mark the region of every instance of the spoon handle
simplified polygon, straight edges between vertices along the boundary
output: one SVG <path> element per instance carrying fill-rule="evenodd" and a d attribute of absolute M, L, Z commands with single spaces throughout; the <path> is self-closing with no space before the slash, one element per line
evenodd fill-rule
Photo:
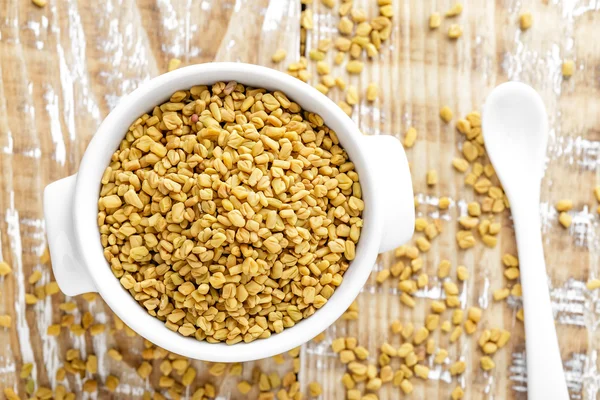
<path fill-rule="evenodd" d="M 533 202 L 529 201 L 511 202 L 518 249 L 525 318 L 528 400 L 565 400 L 569 399 L 555 327 L 548 287 L 541 233 L 541 225 L 539 211 L 539 201 Z"/>

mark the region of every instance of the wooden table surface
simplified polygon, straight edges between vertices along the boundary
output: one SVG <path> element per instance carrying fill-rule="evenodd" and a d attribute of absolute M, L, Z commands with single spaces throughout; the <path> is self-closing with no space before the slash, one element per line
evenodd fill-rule
<path fill-rule="evenodd" d="M 464 139 L 451 124 L 445 125 L 439 118 L 440 107 L 449 105 L 457 118 L 481 107 L 489 90 L 506 79 L 527 82 L 542 94 L 551 120 L 547 167 L 542 186 L 541 212 L 549 282 L 571 398 L 598 399 L 599 295 L 586 289 L 585 281 L 598 275 L 599 228 L 593 188 L 598 182 L 600 146 L 600 40 L 600 3 L 594 0 L 465 0 L 463 14 L 455 20 L 465 29 L 462 38 L 453 42 L 446 37 L 449 20 L 439 30 L 429 31 L 428 18 L 432 11 L 445 12 L 454 3 L 449 0 L 393 0 L 393 31 L 376 60 L 368 62 L 362 75 L 348 77 L 342 67 L 334 67 L 332 75 L 344 77 L 363 94 L 368 83 L 377 82 L 382 92 L 374 104 L 361 100 L 351 116 L 364 133 L 403 136 L 410 125 L 420 132 L 416 145 L 407 151 L 412 168 L 418 216 L 442 221 L 443 231 L 424 258 L 424 270 L 433 276 L 441 259 L 467 266 L 472 277 L 461 289 L 462 306 L 480 305 L 484 310 L 483 327 L 503 327 L 513 334 L 508 346 L 493 356 L 497 368 L 486 374 L 478 367 L 481 354 L 473 337 L 448 346 L 452 361 L 460 357 L 468 363 L 464 376 L 451 379 L 446 366 L 432 369 L 429 382 L 416 382 L 413 398 L 446 399 L 457 384 L 464 386 L 467 399 L 526 398 L 526 381 L 523 324 L 515 318 L 522 301 L 514 295 L 504 302 L 493 302 L 491 292 L 506 285 L 501 258 L 505 252 L 516 252 L 509 210 L 496 217 L 503 222 L 498 245 L 491 250 L 480 243 L 465 252 L 456 246 L 457 218 L 466 213 L 466 203 L 477 197 L 450 164 L 459 153 Z M 14 271 L 0 280 L 0 315 L 12 316 L 12 328 L 0 328 L 0 388 L 13 387 L 24 399 L 27 380 L 18 378 L 24 363 L 34 363 L 30 380 L 50 388 L 62 383 L 81 397 L 108 398 L 112 396 L 102 387 L 96 395 L 82 394 L 82 379 L 70 377 L 59 383 L 54 376 L 71 348 L 79 349 L 82 355 L 97 354 L 99 365 L 96 377 L 102 383 L 110 373 L 122 380 L 115 398 L 134 398 L 157 388 L 158 368 L 147 382 L 135 374 L 144 347 L 143 340 L 115 330 L 112 314 L 101 299 L 65 298 L 62 293 L 39 300 L 36 305 L 25 305 L 25 294 L 53 280 L 50 263 L 42 258 L 46 245 L 41 196 L 46 184 L 75 173 L 86 146 L 102 120 L 121 98 L 143 82 L 166 71 L 170 58 L 180 58 L 183 65 L 213 61 L 243 61 L 282 69 L 300 57 L 300 0 L 111 0 L 105 1 L 51 0 L 41 9 L 26 0 L 0 0 L 0 217 L 1 256 Z M 393 283 L 375 284 L 375 272 L 358 299 L 359 317 L 357 321 L 339 321 L 327 331 L 324 341 L 302 346 L 299 379 L 304 392 L 309 381 L 319 381 L 324 387 L 323 399 L 341 399 L 346 395 L 340 381 L 344 368 L 328 345 L 339 335 L 354 336 L 370 350 L 374 363 L 379 345 L 386 340 L 398 346 L 401 339 L 392 336 L 388 325 L 395 319 L 422 324 L 430 302 L 420 298 L 412 311 L 401 304 Z M 49 325 L 59 323 L 64 313 L 58 306 L 67 300 L 76 302 L 75 321 L 89 310 L 97 323 L 107 323 L 107 330 L 98 336 L 75 336 L 64 329 L 58 338 L 45 334 Z M 315 0 L 306 6 L 313 11 L 315 28 L 306 35 L 306 51 L 315 47 L 319 39 L 337 36 L 338 14 Z M 243 398 L 235 388 L 239 378 L 210 376 L 204 363 L 194 362 L 200 371 L 196 381 L 215 383 L 220 398 Z M 560 227 L 553 204 L 563 198 L 573 199 L 573 223 L 568 230 Z M 243 377 L 251 377 L 253 368 L 289 370 L 289 361 L 279 367 L 268 360 L 244 364 Z M 377 15 L 376 0 L 354 0 L 354 8 L 363 8 L 371 18 Z M 517 19 L 524 10 L 533 13 L 533 27 L 522 33 Z M 401 398 L 399 389 L 387 384 L 378 392 L 381 399 Z M 564 59 L 573 59 L 576 67 L 571 79 L 562 78 L 561 66 Z M 274 66 L 270 57 L 277 48 L 288 49 L 286 62 Z M 104 354 L 111 347 L 121 348 L 125 362 L 115 362 Z M 424 176 L 429 169 L 436 169 L 440 183 L 428 188 Z M 391 266 L 395 257 L 390 253 L 380 257 L 375 271 Z M 435 297 L 440 283 L 434 280 L 420 297 Z M 440 196 L 451 198 L 450 208 L 441 212 L 437 206 Z M 34 271 L 42 271 L 41 281 L 32 286 L 27 280 Z M 332 89 L 330 96 L 336 101 L 344 99 L 344 92 Z M 313 85 L 318 81 L 314 63 L 309 63 Z M 327 53 L 331 65 L 334 52 Z"/>

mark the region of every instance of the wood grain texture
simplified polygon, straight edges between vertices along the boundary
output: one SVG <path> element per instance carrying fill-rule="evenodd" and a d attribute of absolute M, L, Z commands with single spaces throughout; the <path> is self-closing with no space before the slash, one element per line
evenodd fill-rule
<path fill-rule="evenodd" d="M 464 376 L 450 380 L 446 366 L 432 370 L 430 382 L 415 381 L 414 398 L 446 399 L 457 384 L 466 387 L 466 399 L 525 399 L 526 386 L 523 326 L 516 318 L 521 299 L 511 297 L 508 302 L 493 303 L 490 292 L 505 285 L 501 255 L 516 250 L 509 211 L 499 217 L 503 224 L 498 246 L 492 250 L 480 245 L 465 252 L 456 249 L 457 218 L 465 213 L 465 204 L 477 198 L 451 166 L 452 157 L 459 156 L 464 136 L 438 118 L 440 107 L 450 105 L 456 117 L 481 108 L 490 89 L 507 80 L 521 80 L 533 86 L 542 94 L 550 117 L 550 137 L 546 175 L 543 182 L 541 211 L 548 272 L 563 359 L 572 399 L 598 399 L 599 381 L 598 366 L 600 296 L 585 289 L 586 280 L 600 276 L 598 215 L 592 189 L 600 181 L 600 79 L 599 4 L 592 0 L 465 0 L 463 14 L 434 31 L 428 29 L 428 17 L 433 11 L 444 12 L 454 3 L 449 0 L 394 0 L 394 29 L 376 61 L 368 62 L 361 76 L 347 76 L 343 67 L 333 66 L 332 72 L 357 88 L 362 98 L 351 116 L 365 134 L 403 136 L 410 125 L 416 127 L 420 136 L 415 146 L 408 150 L 420 216 L 441 219 L 444 229 L 424 258 L 424 271 L 433 276 L 441 259 L 451 260 L 453 275 L 457 265 L 466 265 L 472 278 L 461 288 L 461 307 L 478 305 L 486 310 L 480 326 L 508 328 L 513 335 L 508 347 L 495 354 L 496 370 L 484 374 L 477 363 L 481 354 L 471 338 L 449 345 L 448 336 L 435 332 L 436 343 L 449 349 L 451 361 L 462 357 L 468 365 Z M 103 382 L 110 373 L 122 379 L 116 396 L 101 388 L 96 398 L 138 398 L 146 391 L 155 391 L 160 374 L 156 361 L 152 377 L 144 383 L 135 373 L 144 347 L 143 339 L 115 330 L 112 314 L 99 297 L 93 301 L 56 295 L 26 307 L 24 295 L 36 289 L 26 281 L 32 271 L 42 271 L 41 285 L 53 281 L 51 266 L 39 260 L 46 246 L 41 197 L 46 184 L 76 172 L 78 163 L 98 125 L 120 98 L 147 80 L 166 71 L 170 58 L 181 58 L 183 65 L 213 61 L 244 61 L 282 69 L 300 57 L 300 0 L 111 0 L 104 2 L 50 0 L 42 10 L 23 0 L 0 0 L 0 233 L 2 258 L 12 266 L 14 273 L 0 280 L 0 315 L 11 315 L 14 327 L 0 330 L 0 388 L 13 387 L 24 399 L 26 381 L 18 377 L 24 363 L 33 363 L 32 380 L 47 387 L 63 384 L 82 397 L 82 379 L 69 376 L 66 382 L 56 382 L 55 374 L 70 347 L 99 357 L 98 381 Z M 306 395 L 308 382 L 319 381 L 324 389 L 323 399 L 342 399 L 346 394 L 339 380 L 345 369 L 328 346 L 339 335 L 355 336 L 371 353 L 369 360 L 376 363 L 379 345 L 385 340 L 398 347 L 402 340 L 390 333 L 389 322 L 396 319 L 420 326 L 428 312 L 429 299 L 438 296 L 440 283 L 433 279 L 412 310 L 399 303 L 399 292 L 391 281 L 377 286 L 373 275 L 358 299 L 360 312 L 358 321 L 339 321 L 326 331 L 325 341 L 302 346 L 299 379 Z M 64 329 L 57 339 L 46 334 L 47 326 L 58 323 L 64 314 L 58 307 L 64 300 L 77 302 L 76 321 L 88 310 L 110 329 L 98 336 L 74 336 Z M 320 39 L 336 37 L 338 14 L 315 0 L 307 6 L 314 11 L 315 28 L 307 34 L 307 49 L 314 48 Z M 206 363 L 194 362 L 199 371 L 196 384 L 215 383 L 222 398 L 243 398 L 235 388 L 239 378 L 209 376 Z M 553 204 L 564 197 L 574 200 L 573 224 L 567 231 L 558 224 Z M 243 379 L 250 379 L 254 370 L 289 372 L 292 363 L 288 356 L 282 366 L 266 360 L 244 364 Z M 523 33 L 518 28 L 518 15 L 526 9 L 534 15 L 533 28 Z M 560 69 L 563 59 L 574 59 L 577 70 L 571 79 L 563 80 Z M 377 16 L 376 0 L 354 0 L 354 7 L 363 8 L 370 18 Z M 363 99 L 368 83 L 376 82 L 382 91 L 373 105 Z M 445 36 L 450 22 L 460 23 L 465 32 L 457 42 Z M 381 399 L 402 398 L 398 389 L 386 384 L 379 393 Z M 374 271 L 389 267 L 395 260 L 391 253 L 380 256 Z M 427 187 L 424 174 L 432 168 L 438 172 L 440 184 Z M 124 352 L 124 362 L 115 362 L 104 354 L 112 346 Z M 276 66 L 270 56 L 279 48 L 287 49 L 287 60 Z M 436 204 L 441 196 L 452 199 L 450 209 L 441 212 Z M 335 101 L 343 100 L 345 94 L 337 88 L 329 93 Z M 309 63 L 313 85 L 319 81 L 314 64 Z M 333 65 L 333 50 L 326 56 Z"/>

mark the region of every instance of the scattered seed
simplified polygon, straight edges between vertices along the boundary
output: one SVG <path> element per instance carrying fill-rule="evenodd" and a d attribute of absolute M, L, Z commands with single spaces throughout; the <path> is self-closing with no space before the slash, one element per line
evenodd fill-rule
<path fill-rule="evenodd" d="M 532 14 L 528 12 L 523 12 L 519 17 L 519 21 L 520 29 L 524 31 L 525 30 L 529 29 L 532 25 L 533 20 L 532 18 Z"/>
<path fill-rule="evenodd" d="M 455 40 L 462 36 L 463 30 L 461 26 L 457 24 L 451 24 L 449 28 L 448 33 L 448 37 L 451 39 Z"/>
<path fill-rule="evenodd" d="M 287 54 L 287 52 L 285 49 L 281 49 L 281 48 L 275 51 L 272 56 L 272 60 L 274 63 L 278 63 L 282 61 L 286 58 Z"/>
<path fill-rule="evenodd" d="M 441 17 L 439 13 L 437 12 L 435 12 L 431 14 L 429 20 L 429 28 L 432 29 L 437 29 L 441 24 Z"/>

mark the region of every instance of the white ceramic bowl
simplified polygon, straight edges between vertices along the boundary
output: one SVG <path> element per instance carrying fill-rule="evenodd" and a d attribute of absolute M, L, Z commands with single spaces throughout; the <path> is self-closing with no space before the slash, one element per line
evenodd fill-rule
<path fill-rule="evenodd" d="M 157 77 L 149 81 L 121 100 L 118 106 L 106 117 L 88 146 L 81 162 L 78 174 L 62 179 L 47 186 L 44 194 L 44 210 L 54 273 L 61 290 L 70 296 L 88 292 L 98 292 L 111 309 L 132 329 L 153 343 L 175 353 L 197 359 L 216 362 L 240 362 L 267 357 L 287 351 L 308 341 L 334 323 L 354 300 L 367 280 L 379 253 L 390 250 L 405 242 L 412 236 L 414 223 L 413 193 L 409 169 L 404 151 L 399 141 L 392 136 L 363 136 L 351 119 L 327 97 L 312 87 L 286 74 L 264 67 L 239 63 L 210 63 L 186 67 Z M 167 100 L 173 92 L 203 84 L 211 84 L 218 81 L 236 81 L 249 86 L 282 91 L 306 110 L 318 113 L 329 127 L 334 130 L 358 172 L 365 204 L 363 228 L 356 251 L 356 256 L 344 276 L 343 282 L 326 304 L 312 316 L 270 338 L 232 345 L 212 344 L 183 336 L 166 328 L 162 322 L 148 314 L 121 285 L 114 276 L 104 256 L 97 224 L 98 201 L 102 174 L 131 123 L 141 115 Z"/>

